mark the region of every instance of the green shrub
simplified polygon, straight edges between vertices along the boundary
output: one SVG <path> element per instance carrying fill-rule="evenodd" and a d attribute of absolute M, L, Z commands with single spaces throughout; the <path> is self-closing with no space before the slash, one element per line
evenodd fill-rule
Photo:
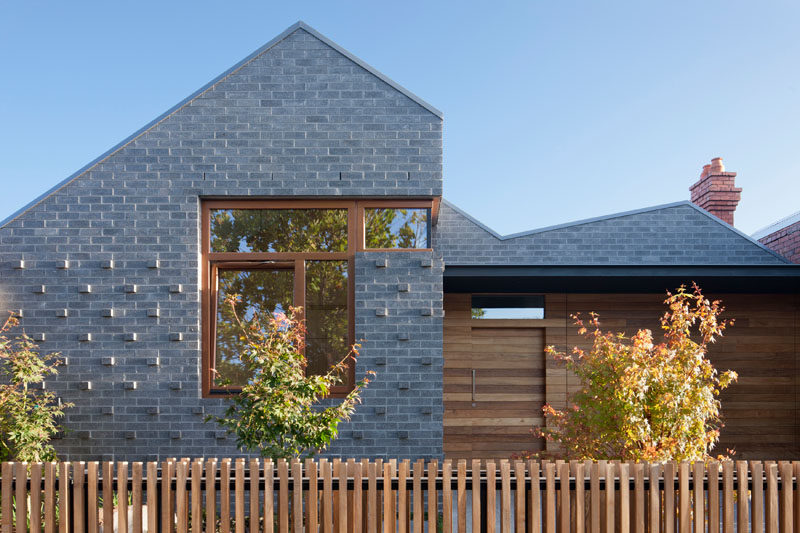
<path fill-rule="evenodd" d="M 56 459 L 55 449 L 48 442 L 58 430 L 56 419 L 64 415 L 63 409 L 73 405 L 57 403 L 55 393 L 48 391 L 31 389 L 30 385 L 42 383 L 48 374 L 57 374 L 57 367 L 60 363 L 57 352 L 40 356 L 37 345 L 24 333 L 14 337 L 9 336 L 10 330 L 19 325 L 17 319 L 13 315 L 8 318 L 0 329 L 0 461 L 14 460 L 32 462 L 51 461 Z"/>

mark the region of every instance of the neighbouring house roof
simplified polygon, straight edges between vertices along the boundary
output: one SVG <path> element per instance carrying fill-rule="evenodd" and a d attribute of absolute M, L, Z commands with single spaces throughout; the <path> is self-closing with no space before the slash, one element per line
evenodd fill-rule
<path fill-rule="evenodd" d="M 794 224 L 800 221 L 800 210 L 798 212 L 783 218 L 759 230 L 752 234 L 752 239 L 761 239 L 786 227 Z"/>
<path fill-rule="evenodd" d="M 790 262 L 757 241 L 688 201 L 684 201 L 625 212 L 503 236 L 498 234 L 449 202 L 443 200 L 435 233 L 435 246 L 443 255 L 446 266 L 572 265 L 784 265 Z"/>
<path fill-rule="evenodd" d="M 441 111 L 335 43 L 302 21 L 298 21 L 276 37 L 209 82 L 189 96 L 87 164 L 0 222 L 0 228 L 7 224 L 67 185 L 109 158 L 173 115 L 264 54 L 296 32 L 301 30 L 306 32 L 345 57 L 441 120 L 443 116 Z"/>

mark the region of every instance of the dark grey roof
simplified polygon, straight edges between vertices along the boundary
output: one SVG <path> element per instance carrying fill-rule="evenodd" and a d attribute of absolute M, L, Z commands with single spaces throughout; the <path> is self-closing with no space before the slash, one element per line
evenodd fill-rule
<path fill-rule="evenodd" d="M 447 201 L 443 200 L 434 234 L 434 246 L 443 256 L 446 265 L 736 265 L 772 265 L 789 263 L 785 259 L 706 211 L 687 201 L 663 205 L 529 231 L 506 236 L 499 235 Z"/>

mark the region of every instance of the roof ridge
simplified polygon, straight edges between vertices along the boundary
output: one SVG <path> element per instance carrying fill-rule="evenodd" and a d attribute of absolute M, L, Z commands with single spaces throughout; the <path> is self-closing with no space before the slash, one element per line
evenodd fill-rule
<path fill-rule="evenodd" d="M 797 222 L 800 221 L 800 211 L 798 211 L 782 218 L 761 228 L 752 234 L 752 238 L 758 240 Z"/>
<path fill-rule="evenodd" d="M 192 93 L 100 155 L 44 192 L 0 222 L 0 229 L 6 225 L 117 152 L 139 137 L 236 72 L 284 40 L 299 29 L 303 30 L 352 61 L 438 117 L 443 118 L 442 112 L 415 95 L 323 35 L 302 21 L 298 21 L 269 41 Z"/>

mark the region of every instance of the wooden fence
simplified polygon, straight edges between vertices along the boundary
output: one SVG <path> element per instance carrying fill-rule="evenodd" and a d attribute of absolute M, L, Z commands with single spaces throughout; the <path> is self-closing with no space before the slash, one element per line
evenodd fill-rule
<path fill-rule="evenodd" d="M 610 532 L 733 532 L 800 532 L 800 462 L 724 462 L 664 464 L 602 462 L 479 462 L 338 461 L 273 462 L 254 459 L 182 459 L 156 463 L 124 462 L 2 463 L 0 470 L 0 533 L 91 531 L 235 532 L 416 533 L 440 531 L 564 532 L 573 531 Z"/>

